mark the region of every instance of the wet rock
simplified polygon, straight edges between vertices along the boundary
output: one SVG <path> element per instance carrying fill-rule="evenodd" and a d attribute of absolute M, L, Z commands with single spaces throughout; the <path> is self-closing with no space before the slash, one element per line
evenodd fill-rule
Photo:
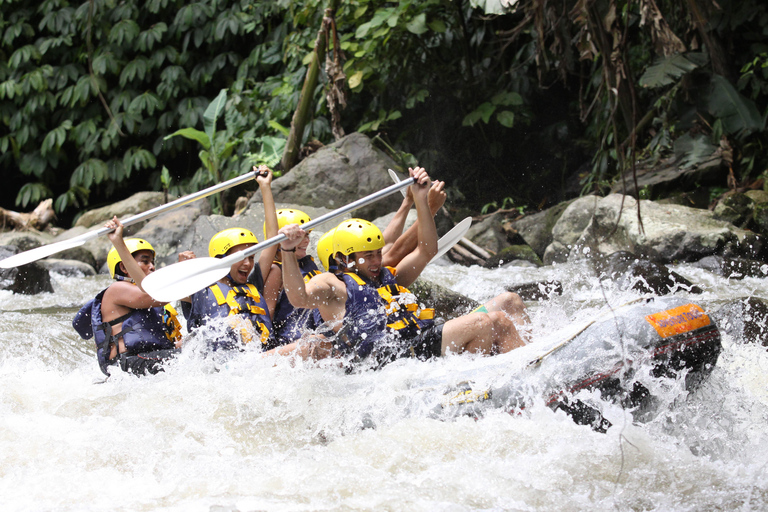
<path fill-rule="evenodd" d="M 9 232 L 0 233 L 0 246 L 13 246 L 20 252 L 31 250 L 51 242 L 53 238 L 49 235 L 34 231 L 11 231 Z"/>
<path fill-rule="evenodd" d="M 578 241 L 589 224 L 596 209 L 598 199 L 594 196 L 586 196 L 572 201 L 564 210 L 552 228 L 552 241 L 543 252 L 543 262 L 548 265 L 554 263 L 565 263 L 572 249 Z"/>
<path fill-rule="evenodd" d="M 32 295 L 44 292 L 54 292 L 49 273 L 39 262 L 33 262 L 22 266 L 9 269 L 0 269 L 0 289 L 9 290 L 16 294 Z M 20 252 L 19 249 L 13 246 L 0 246 L 0 259 L 4 259 Z"/>
<path fill-rule="evenodd" d="M 461 316 L 470 312 L 481 304 L 467 297 L 426 279 L 418 278 L 409 288 L 419 301 L 427 307 L 431 307 L 435 308 L 435 318 L 439 318 L 447 320 Z"/>
<path fill-rule="evenodd" d="M 754 202 L 748 195 L 741 193 L 732 193 L 721 199 L 714 208 L 714 218 L 726 221 L 734 225 L 745 229 L 751 221 L 754 206 Z"/>
<path fill-rule="evenodd" d="M 96 275 L 96 271 L 94 267 L 81 261 L 76 260 L 64 259 L 49 258 L 38 261 L 38 263 L 50 272 L 54 272 L 69 277 L 80 277 Z"/>
<path fill-rule="evenodd" d="M 768 348 L 768 301 L 755 297 L 747 297 L 726 303 L 714 312 L 710 313 L 711 317 L 722 331 L 731 336 L 733 340 L 741 340 L 752 343 L 758 343 Z"/>
<path fill-rule="evenodd" d="M 742 279 L 745 277 L 766 277 L 768 274 L 768 265 L 765 263 L 745 258 L 727 258 L 722 256 L 712 255 L 701 259 L 692 265 L 709 271 L 715 274 L 732 279 Z"/>
<path fill-rule="evenodd" d="M 553 240 L 553 230 L 554 226 L 572 201 L 567 201 L 554 206 L 546 210 L 522 217 L 521 219 L 511 221 L 511 226 L 521 235 L 524 240 L 534 251 L 541 258 L 543 258 L 546 250 Z"/>
<path fill-rule="evenodd" d="M 530 246 L 526 245 L 512 245 L 504 248 L 495 255 L 488 259 L 485 266 L 488 268 L 495 268 L 512 261 L 519 260 L 527 261 L 541 267 L 542 263 L 538 256 Z"/>
<path fill-rule="evenodd" d="M 544 282 L 527 283 L 519 285 L 514 285 L 506 287 L 507 291 L 516 293 L 525 301 L 534 301 L 550 299 L 554 295 L 562 295 L 563 290 L 561 282 L 555 281 L 542 281 Z"/>
<path fill-rule="evenodd" d="M 396 163 L 384 153 L 375 147 L 368 137 L 360 133 L 353 133 L 328 146 L 323 147 L 302 161 L 287 173 L 273 181 L 272 190 L 276 202 L 335 209 L 391 185 L 392 181 L 387 172 L 388 168 L 397 169 Z M 380 200 L 356 211 L 353 216 L 368 219 L 376 218 L 397 209 L 400 203 L 399 199 Z M 254 208 L 261 209 L 261 194 L 257 190 L 249 202 L 246 211 Z"/>
<path fill-rule="evenodd" d="M 610 279 L 621 289 L 630 289 L 643 293 L 648 293 L 656 295 L 665 295 L 682 289 L 691 293 L 702 293 L 701 289 L 682 276 L 666 267 L 664 264 L 646 259 L 640 258 L 626 251 L 617 251 L 606 257 L 598 256 L 594 259 L 595 268 L 602 279 Z"/>
<path fill-rule="evenodd" d="M 727 222 L 714 218 L 713 212 L 676 205 L 663 205 L 649 201 L 640 201 L 641 224 L 638 218 L 638 204 L 633 198 L 614 194 L 598 200 L 589 224 L 570 250 L 569 259 L 583 258 L 595 253 L 608 254 L 618 251 L 627 251 L 648 259 L 665 263 L 676 261 L 696 261 L 713 253 L 731 257 L 736 256 L 761 259 L 765 249 L 765 237 L 740 229 Z M 555 226 L 555 232 L 566 229 L 561 223 L 573 222 L 566 211 Z M 571 230 L 578 230 L 579 225 L 574 225 Z"/>

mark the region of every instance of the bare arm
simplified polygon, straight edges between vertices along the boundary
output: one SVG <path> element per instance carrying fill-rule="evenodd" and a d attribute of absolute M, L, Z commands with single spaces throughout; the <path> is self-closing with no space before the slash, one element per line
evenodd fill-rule
<path fill-rule="evenodd" d="M 260 176 L 256 178 L 261 192 L 265 214 L 266 234 L 267 238 L 271 238 L 277 235 L 278 229 L 278 225 L 274 200 L 271 188 L 272 176 L 272 171 L 265 166 L 261 166 L 255 170 L 268 172 L 266 176 Z M 266 284 L 277 250 L 277 244 L 262 251 L 258 260 L 260 269 Z"/>
<path fill-rule="evenodd" d="M 405 233 L 394 242 L 388 251 L 383 252 L 382 266 L 397 266 L 400 261 L 407 255 L 415 250 L 418 244 L 418 221 L 407 229 Z M 445 183 L 442 181 L 433 181 L 429 190 L 428 197 L 429 207 L 433 217 L 444 204 L 446 197 L 444 190 Z"/>
<path fill-rule="evenodd" d="M 280 233 L 285 234 L 288 239 L 281 244 L 283 261 L 283 286 L 290 302 L 294 307 L 310 309 L 318 308 L 326 322 L 332 317 L 343 317 L 344 305 L 346 298 L 346 288 L 332 273 L 324 273 L 314 276 L 305 284 L 294 249 L 301 241 L 305 233 L 298 225 L 292 224 L 281 229 Z"/>
<path fill-rule="evenodd" d="M 383 233 L 385 244 L 382 253 L 386 254 L 395 242 L 401 235 L 408 215 L 408 213 L 413 205 L 413 196 L 409 188 L 399 208 L 385 229 Z"/>
<path fill-rule="evenodd" d="M 166 302 L 160 302 L 156 301 L 142 289 L 141 284 L 146 276 L 125 244 L 123 237 L 123 225 L 116 216 L 104 226 L 115 230 L 107 235 L 115 248 L 128 274 L 137 286 L 133 286 L 128 283 L 123 283 L 128 286 L 122 286 L 115 288 L 121 292 L 113 297 L 114 303 L 120 305 L 135 309 L 145 309 L 151 307 L 166 305 Z"/>
<path fill-rule="evenodd" d="M 265 280 L 264 289 L 264 294 L 268 307 L 271 318 L 274 318 L 275 311 L 278 300 L 283 287 L 283 283 L 282 270 L 279 265 L 273 264 L 268 276 Z"/>
<path fill-rule="evenodd" d="M 410 286 L 418 277 L 429 262 L 437 253 L 437 233 L 433 216 L 430 210 L 427 197 L 431 186 L 431 181 L 424 168 L 408 169 L 417 182 L 412 186 L 417 213 L 417 222 L 418 244 L 414 250 L 403 258 L 396 266 L 397 272 L 397 282 L 402 286 Z"/>

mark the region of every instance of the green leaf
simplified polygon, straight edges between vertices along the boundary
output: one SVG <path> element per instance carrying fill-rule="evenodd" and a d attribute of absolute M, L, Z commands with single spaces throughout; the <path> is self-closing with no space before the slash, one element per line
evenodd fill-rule
<path fill-rule="evenodd" d="M 437 33 L 445 33 L 447 29 L 446 24 L 441 20 L 437 19 L 437 20 L 430 21 L 427 25 L 433 31 Z"/>
<path fill-rule="evenodd" d="M 420 35 L 424 33 L 428 30 L 426 23 L 426 13 L 421 13 L 415 17 L 406 24 L 406 29 L 413 34 Z"/>
<path fill-rule="evenodd" d="M 763 129 L 765 124 L 754 102 L 743 96 L 723 77 L 719 75 L 713 75 L 711 85 L 712 89 L 709 97 L 708 108 L 712 115 L 722 120 L 726 133 L 744 135 Z"/>
<path fill-rule="evenodd" d="M 361 85 L 364 73 L 361 69 L 348 78 L 348 85 L 350 89 L 354 89 Z"/>
<path fill-rule="evenodd" d="M 523 104 L 523 100 L 520 94 L 513 92 L 502 92 L 494 95 L 490 102 L 494 105 L 503 106 L 519 106 Z"/>
<path fill-rule="evenodd" d="M 514 113 L 510 111 L 501 111 L 495 116 L 500 124 L 508 128 L 512 128 L 514 125 Z"/>
<path fill-rule="evenodd" d="M 487 124 L 489 121 L 491 116 L 496 109 L 496 107 L 488 102 L 484 102 L 486 103 L 481 104 L 477 109 L 470 113 L 465 116 L 462 122 L 462 126 L 472 126 L 481 119 Z"/>
<path fill-rule="evenodd" d="M 651 88 L 656 88 L 665 86 L 676 82 L 679 78 L 700 66 L 697 62 L 701 59 L 698 57 L 688 58 L 682 54 L 675 54 L 669 56 L 657 58 L 652 65 L 648 67 L 639 80 L 640 86 Z"/>
<path fill-rule="evenodd" d="M 222 88 L 219 94 L 209 105 L 206 109 L 203 115 L 204 130 L 208 137 L 209 141 L 215 141 L 216 123 L 220 114 L 224 108 L 227 100 L 227 90 Z"/>
<path fill-rule="evenodd" d="M 196 129 L 189 127 L 188 128 L 184 128 L 177 131 L 164 137 L 164 140 L 167 140 L 171 138 L 176 136 L 180 136 L 184 137 L 188 139 L 195 140 L 201 144 L 205 150 L 210 149 L 211 145 L 210 139 L 206 133 Z"/>
<path fill-rule="evenodd" d="M 42 183 L 37 182 L 35 183 L 25 183 L 18 192 L 16 199 L 15 204 L 25 207 L 29 204 L 35 204 L 40 202 L 41 200 L 51 196 L 51 190 Z"/>
<path fill-rule="evenodd" d="M 109 33 L 108 39 L 110 43 L 122 46 L 123 42 L 130 44 L 140 34 L 140 27 L 136 22 L 130 19 L 124 19 L 113 25 Z"/>
<path fill-rule="evenodd" d="M 267 122 L 269 126 L 281 133 L 287 138 L 288 137 L 290 133 L 290 129 L 289 128 L 282 125 L 276 121 L 275 120 L 271 120 Z"/>

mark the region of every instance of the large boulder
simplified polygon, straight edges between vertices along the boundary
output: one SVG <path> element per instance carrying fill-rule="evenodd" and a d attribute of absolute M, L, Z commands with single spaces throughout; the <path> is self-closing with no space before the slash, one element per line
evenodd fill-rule
<path fill-rule="evenodd" d="M 103 207 L 90 210 L 81 215 L 75 224 L 75 227 L 91 228 L 95 226 L 101 226 L 116 215 L 119 219 L 145 212 L 149 210 L 165 203 L 165 197 L 163 192 L 139 192 L 126 199 Z M 137 232 L 145 225 L 147 221 L 143 221 L 126 228 L 125 232 L 126 236 L 130 236 Z"/>
<path fill-rule="evenodd" d="M 188 240 L 188 235 L 199 218 L 210 215 L 211 211 L 210 203 L 206 200 L 200 200 L 166 212 L 151 220 L 135 234 L 136 237 L 145 239 L 152 245 L 156 252 L 155 263 L 158 268 L 177 261 L 178 252 L 188 249 L 180 244 Z"/>
<path fill-rule="evenodd" d="M 642 258 L 638 258 L 634 255 L 624 251 L 618 251 L 606 257 L 597 254 L 593 261 L 601 279 L 608 280 L 620 289 L 632 289 L 641 293 L 648 293 L 659 296 L 674 293 L 680 290 L 692 293 L 702 293 L 701 289 L 679 274 L 671 270 L 661 263 Z"/>
<path fill-rule="evenodd" d="M 613 194 L 597 200 L 591 199 L 593 207 L 585 210 L 574 210 L 572 216 L 569 212 L 576 202 L 572 203 L 559 219 L 553 231 L 554 240 L 545 254 L 545 264 L 557 261 L 554 256 L 562 257 L 564 247 L 568 252 L 568 260 L 586 257 L 592 253 L 610 254 L 617 251 L 625 251 L 662 263 L 678 261 L 695 261 L 712 254 L 759 258 L 763 257 L 764 241 L 762 236 L 738 228 L 729 223 L 715 218 L 711 211 L 670 204 L 664 205 L 644 200 L 640 202 L 641 225 L 638 219 L 638 205 L 636 200 L 630 197 Z M 575 242 L 569 244 L 578 230 L 582 233 Z M 590 215 L 588 226 L 581 228 L 587 215 Z"/>
<path fill-rule="evenodd" d="M 546 210 L 525 216 L 520 219 L 511 222 L 512 228 L 516 230 L 540 258 L 542 259 L 547 248 L 553 241 L 553 229 L 557 221 L 572 201 L 567 201 L 554 206 Z"/>
<path fill-rule="evenodd" d="M 326 208 L 333 210 L 391 185 L 392 181 L 386 170 L 397 167 L 396 163 L 384 153 L 376 148 L 368 137 L 359 133 L 353 133 L 330 145 L 324 147 L 305 159 L 283 176 L 273 181 L 272 190 L 276 202 Z M 400 201 L 389 198 L 381 200 L 354 212 L 354 217 L 372 219 L 397 209 Z M 261 194 L 257 191 L 249 202 L 247 209 L 261 209 Z"/>
<path fill-rule="evenodd" d="M 768 274 L 768 264 L 762 262 L 744 258 L 727 258 L 717 255 L 710 255 L 692 264 L 695 266 L 709 271 L 717 275 L 731 279 L 738 280 L 747 277 L 766 277 Z"/>
<path fill-rule="evenodd" d="M 94 267 L 81 261 L 68 259 L 48 258 L 39 261 L 38 263 L 50 273 L 55 273 L 70 277 L 83 277 L 96 275 L 96 271 Z"/>
<path fill-rule="evenodd" d="M 264 210 L 261 204 L 257 203 L 258 207 L 249 208 L 239 215 L 232 217 L 227 217 L 219 215 L 200 215 L 180 235 L 174 251 L 156 259 L 157 268 L 176 262 L 178 252 L 191 250 L 199 257 L 208 256 L 208 244 L 212 236 L 222 230 L 234 227 L 242 227 L 253 231 L 259 241 L 263 241 Z M 343 220 L 351 218 L 351 214 L 346 214 L 326 223 L 322 224 L 312 231 L 310 238 L 311 244 L 308 250 L 309 254 L 315 254 L 316 242 L 325 231 L 334 227 Z M 276 208 L 298 208 L 308 214 L 312 219 L 316 219 L 330 211 L 325 208 L 306 206 L 298 206 L 294 204 L 278 203 Z"/>
<path fill-rule="evenodd" d="M 32 295 L 44 292 L 54 292 L 49 272 L 44 266 L 37 262 L 33 262 L 22 266 L 9 269 L 0 269 L 0 289 L 4 290 L 8 290 L 18 294 Z M 0 260 L 4 259 L 20 252 L 18 248 L 14 246 L 0 246 Z"/>

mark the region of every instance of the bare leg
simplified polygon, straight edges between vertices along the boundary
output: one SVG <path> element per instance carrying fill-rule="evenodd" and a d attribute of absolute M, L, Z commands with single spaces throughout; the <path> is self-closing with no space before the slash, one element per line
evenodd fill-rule
<path fill-rule="evenodd" d="M 515 325 L 522 326 L 531 323 L 526 311 L 526 306 L 518 294 L 511 292 L 505 292 L 495 297 L 483 305 L 488 312 L 502 311 L 511 318 Z"/>
<path fill-rule="evenodd" d="M 466 315 L 449 321 L 443 326 L 442 347 L 442 355 L 445 355 L 447 351 L 481 353 L 490 354 L 495 352 L 504 353 L 525 344 L 512 321 L 501 311 L 487 313 L 477 313 Z"/>

